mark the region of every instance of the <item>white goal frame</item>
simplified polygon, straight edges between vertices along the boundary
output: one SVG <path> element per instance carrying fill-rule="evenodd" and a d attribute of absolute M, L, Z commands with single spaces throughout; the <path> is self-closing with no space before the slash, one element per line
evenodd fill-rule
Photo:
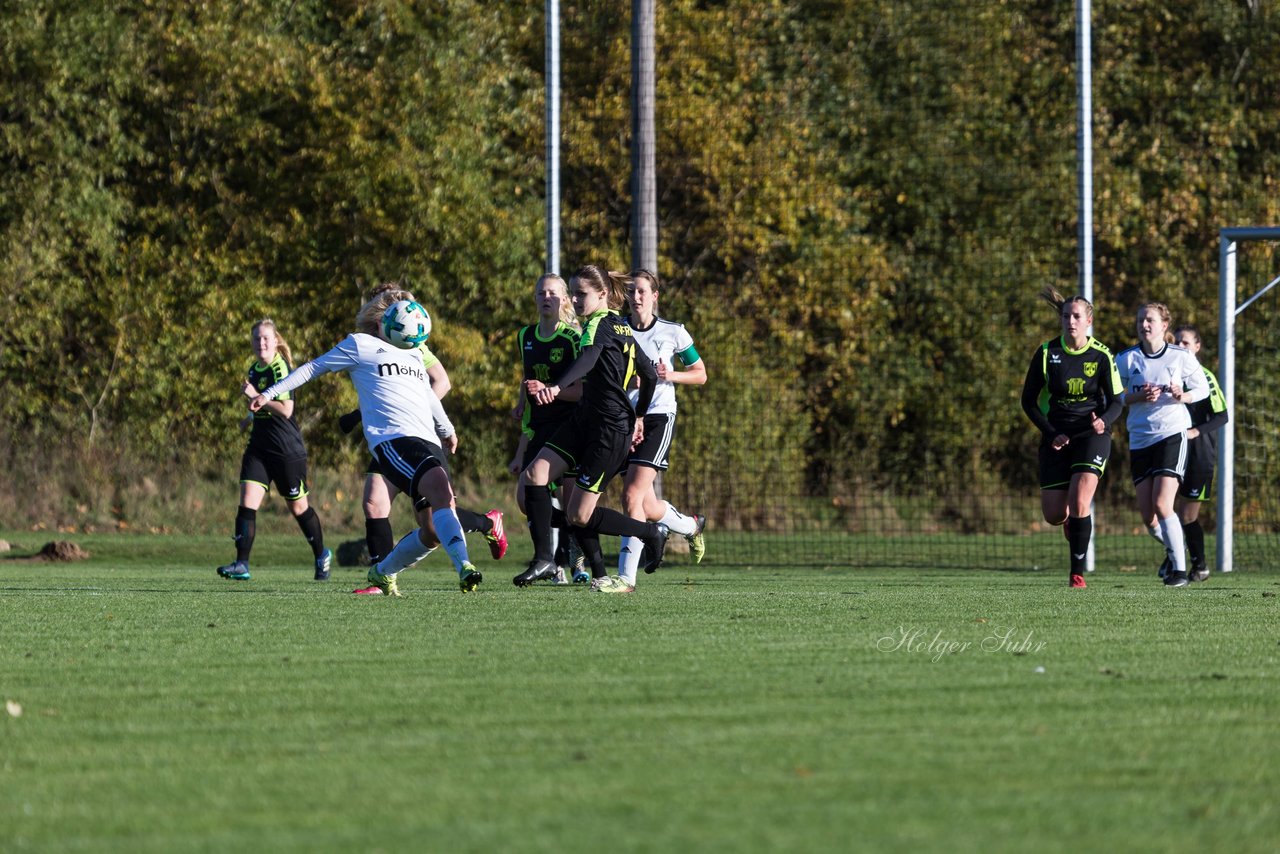
<path fill-rule="evenodd" d="M 1231 572 L 1233 568 L 1234 468 L 1235 384 L 1235 325 L 1237 315 L 1279 282 L 1280 276 L 1274 279 L 1238 307 L 1236 297 L 1238 244 L 1247 241 L 1280 240 L 1280 227 L 1229 227 L 1220 230 L 1219 298 L 1220 302 L 1219 331 L 1219 379 L 1226 402 L 1229 421 L 1221 428 L 1217 447 L 1218 467 L 1217 499 L 1218 505 L 1216 562 L 1219 572 Z"/>

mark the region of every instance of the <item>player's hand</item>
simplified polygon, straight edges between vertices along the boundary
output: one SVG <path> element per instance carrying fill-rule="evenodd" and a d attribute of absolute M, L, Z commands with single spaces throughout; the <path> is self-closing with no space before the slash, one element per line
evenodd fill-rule
<path fill-rule="evenodd" d="M 637 419 L 633 432 L 631 444 L 631 450 L 635 450 L 643 442 L 644 436 L 644 423 L 642 419 Z"/>
<path fill-rule="evenodd" d="M 509 473 L 518 475 L 522 469 L 521 462 L 521 455 L 517 454 L 509 462 L 507 468 Z"/>
<path fill-rule="evenodd" d="M 268 401 L 265 395 L 261 394 L 258 394 L 251 399 L 248 405 L 250 412 L 258 412 Z"/>
<path fill-rule="evenodd" d="M 534 379 L 524 381 L 527 394 L 531 397 L 536 397 L 536 395 L 546 387 L 541 381 Z"/>
<path fill-rule="evenodd" d="M 1181 402 L 1186 393 L 1180 385 L 1172 384 L 1166 388 L 1166 389 L 1175 401 Z"/>
<path fill-rule="evenodd" d="M 1091 412 L 1091 425 L 1095 434 L 1102 435 L 1107 432 L 1107 426 L 1104 420 L 1100 419 L 1096 414 L 1096 412 Z"/>
<path fill-rule="evenodd" d="M 663 382 L 668 381 L 669 371 L 665 362 L 659 361 L 655 365 L 658 382 Z"/>
<path fill-rule="evenodd" d="M 1158 400 L 1163 390 L 1160 386 L 1147 383 L 1143 388 L 1143 399 L 1148 402 L 1154 402 Z"/>
<path fill-rule="evenodd" d="M 1065 434 L 1060 434 L 1055 436 L 1052 442 L 1052 446 L 1053 450 L 1060 450 L 1068 445 L 1071 439 Z"/>
<path fill-rule="evenodd" d="M 1197 427 L 1192 427 L 1187 431 L 1186 435 L 1188 440 L 1192 440 L 1196 438 L 1201 435 L 1201 431 Z"/>
<path fill-rule="evenodd" d="M 546 405 L 555 401 L 561 390 L 559 386 L 543 386 L 534 396 L 535 401 L 541 405 Z"/>
<path fill-rule="evenodd" d="M 242 388 L 242 394 L 248 398 L 252 398 L 257 396 L 259 392 L 255 385 L 246 380 Z"/>
<path fill-rule="evenodd" d="M 448 450 L 450 454 L 456 454 L 457 449 L 459 442 L 458 435 L 455 433 L 450 436 L 443 438 L 444 447 Z"/>

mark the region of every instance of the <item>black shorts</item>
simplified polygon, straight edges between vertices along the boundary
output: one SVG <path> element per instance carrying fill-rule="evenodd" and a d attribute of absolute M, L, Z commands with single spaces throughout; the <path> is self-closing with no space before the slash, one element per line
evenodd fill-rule
<path fill-rule="evenodd" d="M 1209 442 L 1198 435 L 1195 439 L 1189 440 L 1186 470 L 1178 494 L 1189 500 L 1202 501 L 1211 501 L 1213 478 L 1216 462 L 1216 450 Z"/>
<path fill-rule="evenodd" d="M 374 455 L 379 464 L 379 473 L 397 488 L 415 500 L 415 507 L 422 509 L 418 505 L 420 496 L 414 492 L 414 488 L 423 474 L 434 468 L 443 468 L 443 450 L 436 444 L 417 437 L 399 437 L 382 442 L 374 448 Z"/>
<path fill-rule="evenodd" d="M 1039 483 L 1042 490 L 1068 490 L 1072 475 L 1080 473 L 1093 473 L 1102 478 L 1111 450 L 1111 434 L 1091 434 L 1073 439 L 1063 448 L 1055 451 L 1052 447 L 1052 437 L 1043 437 L 1039 449 Z"/>
<path fill-rule="evenodd" d="M 627 461 L 627 465 L 641 465 L 663 471 L 668 470 L 670 449 L 674 436 L 676 413 L 661 413 L 644 416 L 644 436 L 640 445 L 631 451 Z"/>
<path fill-rule="evenodd" d="M 447 453 L 442 447 L 430 443 L 434 454 L 447 474 L 451 474 Z M 380 475 L 385 476 L 381 465 L 375 455 L 371 456 L 365 471 L 366 475 Z"/>
<path fill-rule="evenodd" d="M 581 408 L 547 440 L 545 448 L 553 450 L 578 472 L 575 487 L 590 493 L 601 493 L 621 468 L 630 451 L 632 430 L 624 425 L 614 425 L 583 416 Z"/>
<path fill-rule="evenodd" d="M 241 483 L 256 483 L 269 490 L 273 481 L 279 493 L 288 501 L 296 501 L 308 495 L 307 482 L 307 460 L 305 456 L 286 459 L 247 450 L 243 456 L 239 479 Z"/>
<path fill-rule="evenodd" d="M 1131 472 L 1133 484 L 1137 484 L 1148 478 L 1163 475 L 1177 478 L 1181 483 L 1186 471 L 1188 442 L 1185 432 L 1180 432 L 1141 449 L 1131 451 Z"/>
<path fill-rule="evenodd" d="M 553 421 L 532 426 L 532 435 L 529 439 L 522 460 L 522 467 L 526 469 L 565 421 Z"/>

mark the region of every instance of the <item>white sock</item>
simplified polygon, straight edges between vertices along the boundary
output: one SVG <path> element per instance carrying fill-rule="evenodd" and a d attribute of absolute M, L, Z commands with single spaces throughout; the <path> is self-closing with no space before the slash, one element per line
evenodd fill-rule
<path fill-rule="evenodd" d="M 560 529 L 554 525 L 551 527 L 551 546 L 552 554 L 555 555 L 559 550 Z"/>
<path fill-rule="evenodd" d="M 1158 519 L 1156 524 L 1148 527 L 1148 532 L 1150 536 L 1163 546 L 1166 550 L 1167 556 L 1172 563 L 1173 557 L 1173 549 L 1162 530 Z"/>
<path fill-rule="evenodd" d="M 402 570 L 413 565 L 428 555 L 434 548 L 423 545 L 421 539 L 421 529 L 415 529 L 403 537 L 396 545 L 386 558 L 377 564 L 376 571 L 383 575 L 393 575 Z"/>
<path fill-rule="evenodd" d="M 461 575 L 463 564 L 469 561 L 464 532 L 453 508 L 446 507 L 432 512 L 432 520 L 439 538 L 459 574 Z"/>
<path fill-rule="evenodd" d="M 1168 547 L 1174 571 L 1180 573 L 1186 573 L 1185 540 L 1180 519 L 1176 514 L 1172 514 L 1168 517 L 1159 520 L 1159 526 L 1163 534 Z"/>
<path fill-rule="evenodd" d="M 634 586 L 643 550 L 643 543 L 638 537 L 624 536 L 621 540 L 621 547 L 618 562 L 618 575 L 630 585 Z"/>
<path fill-rule="evenodd" d="M 668 527 L 671 532 L 685 536 L 691 536 L 696 532 L 697 528 L 696 520 L 692 517 L 681 514 L 669 502 L 665 502 L 667 509 L 660 521 Z"/>

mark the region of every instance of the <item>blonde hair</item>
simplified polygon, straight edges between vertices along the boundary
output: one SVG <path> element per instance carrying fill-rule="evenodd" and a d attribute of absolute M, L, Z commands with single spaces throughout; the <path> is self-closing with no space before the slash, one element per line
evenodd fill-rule
<path fill-rule="evenodd" d="M 391 305 L 402 300 L 415 300 L 413 294 L 401 288 L 400 283 L 383 283 L 372 290 L 367 300 L 358 311 L 356 318 L 356 328 L 358 332 L 382 337 L 381 322 L 382 316 Z"/>
<path fill-rule="evenodd" d="M 587 265 L 578 269 L 570 278 L 570 282 L 577 280 L 587 283 L 593 290 L 605 294 L 607 307 L 614 310 L 621 310 L 627 301 L 627 288 L 631 279 L 625 274 L 614 271 L 607 271 L 595 265 Z"/>
<path fill-rule="evenodd" d="M 1039 295 L 1042 299 L 1054 307 L 1060 319 L 1065 305 L 1077 302 L 1084 304 L 1087 316 L 1092 320 L 1093 314 L 1093 305 L 1082 296 L 1078 295 L 1070 297 L 1065 297 L 1061 294 L 1051 285 L 1046 285 Z"/>
<path fill-rule="evenodd" d="M 558 282 L 562 293 L 558 320 L 562 323 L 576 329 L 578 325 L 575 312 L 569 296 L 566 282 L 560 275 L 553 273 L 548 273 L 541 276 L 535 284 L 535 295 L 541 290 L 544 282 Z"/>
<path fill-rule="evenodd" d="M 279 331 L 273 320 L 269 318 L 263 318 L 254 323 L 251 328 L 251 335 L 264 327 L 269 327 L 275 335 L 277 346 L 277 350 L 282 353 L 287 364 L 292 366 L 293 362 L 290 347 Z"/>
<path fill-rule="evenodd" d="M 1171 332 L 1172 320 L 1171 312 L 1165 303 L 1154 302 L 1150 302 L 1139 306 L 1139 307 L 1134 317 L 1141 315 L 1143 311 L 1148 310 L 1154 311 L 1166 325 L 1164 340 L 1168 343 L 1172 341 L 1173 336 Z"/>

